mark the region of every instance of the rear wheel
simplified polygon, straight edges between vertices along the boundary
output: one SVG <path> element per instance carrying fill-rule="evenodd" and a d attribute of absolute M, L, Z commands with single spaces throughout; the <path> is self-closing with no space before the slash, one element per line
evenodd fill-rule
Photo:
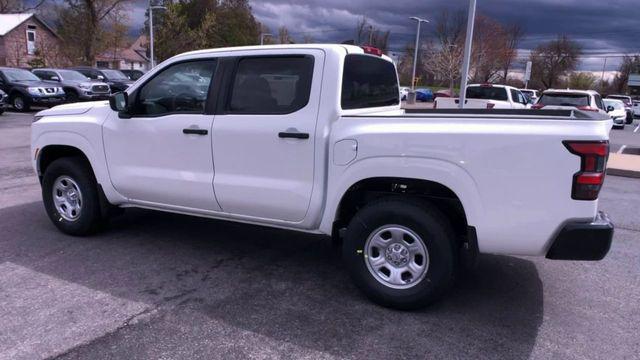
<path fill-rule="evenodd" d="M 42 195 L 45 208 L 49 217 L 56 227 L 63 232 L 72 235 L 87 235 L 96 231 L 102 222 L 97 184 L 92 171 L 87 161 L 79 157 L 61 158 L 51 163 L 45 170 L 42 183 Z"/>
<path fill-rule="evenodd" d="M 343 248 L 343 256 L 350 273 L 356 284 L 369 298 L 380 305 L 401 309 L 412 309 L 422 307 L 439 299 L 453 283 L 455 272 L 455 238 L 449 222 L 438 210 L 429 204 L 405 199 L 385 199 L 368 205 L 357 213 L 348 225 Z"/>

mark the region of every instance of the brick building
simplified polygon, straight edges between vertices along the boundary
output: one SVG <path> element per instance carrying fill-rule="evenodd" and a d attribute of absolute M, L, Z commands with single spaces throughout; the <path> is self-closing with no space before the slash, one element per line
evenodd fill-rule
<path fill-rule="evenodd" d="M 140 35 L 130 47 L 121 49 L 107 51 L 97 56 L 94 66 L 101 68 L 139 70 L 146 71 L 150 69 L 149 60 L 146 55 L 147 43 L 147 37 L 144 35 Z"/>
<path fill-rule="evenodd" d="M 21 14 L 0 14 L 0 66 L 23 67 L 31 67 L 30 63 L 37 61 L 43 61 L 45 66 L 54 67 L 61 67 L 69 64 L 61 51 L 61 40 L 54 30 L 50 27 L 35 14 L 27 13 Z"/>

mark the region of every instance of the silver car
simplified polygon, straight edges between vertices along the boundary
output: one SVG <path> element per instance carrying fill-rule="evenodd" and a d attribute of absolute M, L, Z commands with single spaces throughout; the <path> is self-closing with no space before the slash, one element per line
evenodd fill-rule
<path fill-rule="evenodd" d="M 57 83 L 61 85 L 65 92 L 67 102 L 76 102 L 84 100 L 105 100 L 109 98 L 110 94 L 110 89 L 109 85 L 103 82 L 96 82 L 91 80 L 79 72 L 74 70 L 41 68 L 32 70 L 34 74 L 44 81 Z"/>

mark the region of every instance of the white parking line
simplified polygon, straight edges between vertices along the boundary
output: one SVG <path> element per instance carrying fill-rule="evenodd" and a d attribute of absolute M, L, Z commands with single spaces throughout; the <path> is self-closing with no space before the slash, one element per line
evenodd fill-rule
<path fill-rule="evenodd" d="M 640 130 L 640 124 L 639 122 L 637 126 L 636 124 L 636 127 L 633 132 L 635 133 L 638 132 L 639 128 Z"/>
<path fill-rule="evenodd" d="M 617 154 L 622 154 L 622 153 L 626 147 L 626 145 L 622 145 L 618 151 L 617 150 Z"/>

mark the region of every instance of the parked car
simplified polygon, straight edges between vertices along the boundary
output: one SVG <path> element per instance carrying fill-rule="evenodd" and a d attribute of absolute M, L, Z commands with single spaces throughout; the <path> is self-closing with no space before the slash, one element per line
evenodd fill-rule
<path fill-rule="evenodd" d="M 626 95 L 609 95 L 605 98 L 611 99 L 615 99 L 620 100 L 623 102 L 626 114 L 626 123 L 628 124 L 632 124 L 633 122 L 634 116 L 633 101 L 631 97 Z"/>
<path fill-rule="evenodd" d="M 73 70 L 61 69 L 40 68 L 32 70 L 34 74 L 44 81 L 54 84 L 59 84 L 65 92 L 67 102 L 76 102 L 80 100 L 105 100 L 109 98 L 110 92 L 110 87 L 106 83 L 100 82 L 93 82 L 88 78 L 79 72 Z"/>
<path fill-rule="evenodd" d="M 61 232 L 83 236 L 96 230 L 114 207 L 139 207 L 269 226 L 342 238 L 343 259 L 353 280 L 366 295 L 382 305 L 403 309 L 420 307 L 437 300 L 451 287 L 459 264 L 472 263 L 477 253 L 532 255 L 569 260 L 600 260 L 609 252 L 614 227 L 605 214 L 597 211 L 599 192 L 604 181 L 611 119 L 605 114 L 588 111 L 553 111 L 504 110 L 499 118 L 484 109 L 458 111 L 425 109 L 401 110 L 397 74 L 393 61 L 380 53 L 348 45 L 297 44 L 200 50 L 173 57 L 152 70 L 151 76 L 112 96 L 109 103 L 95 102 L 63 105 L 37 113 L 31 128 L 31 160 L 41 184 L 46 213 Z M 176 79 L 183 79 L 182 89 L 194 88 L 196 78 L 210 79 L 218 91 L 207 91 L 204 98 L 180 91 L 163 91 Z"/>
<path fill-rule="evenodd" d="M 472 109 L 524 109 L 528 107 L 528 101 L 524 95 L 516 88 L 504 85 L 484 84 L 473 84 L 466 87 L 466 91 L 465 108 Z M 449 108 L 458 108 L 459 98 L 439 98 L 435 99 L 434 108 L 446 109 Z"/>
<path fill-rule="evenodd" d="M 527 98 L 529 104 L 535 104 L 539 97 L 539 94 L 538 90 L 528 89 L 519 89 L 522 94 Z"/>
<path fill-rule="evenodd" d="M 536 104 L 532 105 L 532 109 L 577 109 L 587 111 L 606 113 L 602 97 L 596 91 L 590 90 L 558 89 L 548 89 L 543 92 Z"/>
<path fill-rule="evenodd" d="M 624 104 L 621 100 L 605 98 L 603 100 L 605 107 L 606 111 L 612 119 L 614 128 L 624 128 L 626 121 L 627 115 Z"/>
<path fill-rule="evenodd" d="M 455 94 L 451 91 L 448 89 L 441 89 L 443 90 L 439 90 L 434 93 L 434 100 L 440 97 L 444 97 L 446 98 L 453 97 L 457 94 Z"/>
<path fill-rule="evenodd" d="M 64 102 L 65 98 L 65 94 L 62 87 L 45 82 L 29 71 L 23 69 L 4 67 L 0 67 L 0 89 L 9 95 L 9 102 L 16 111 L 28 111 L 31 106 L 53 106 Z"/>
<path fill-rule="evenodd" d="M 140 70 L 122 69 L 119 71 L 126 75 L 129 79 L 134 81 L 137 80 L 145 74 L 146 73 Z"/>
<path fill-rule="evenodd" d="M 640 117 L 640 101 L 634 101 L 633 104 L 634 117 Z"/>
<path fill-rule="evenodd" d="M 70 70 L 75 70 L 81 73 L 90 79 L 95 80 L 106 83 L 109 85 L 112 93 L 120 92 L 125 90 L 134 82 L 119 70 L 107 69 L 98 69 L 90 67 L 75 67 Z"/>
<path fill-rule="evenodd" d="M 429 102 L 434 100 L 434 96 L 432 90 L 427 88 L 419 88 L 421 89 L 416 89 L 416 101 L 427 102 Z"/>
<path fill-rule="evenodd" d="M 7 105 L 8 95 L 2 90 L 0 90 L 0 114 L 1 116 L 4 112 Z"/>
<path fill-rule="evenodd" d="M 399 91 L 400 95 L 400 99 L 403 101 L 406 101 L 407 99 L 408 94 L 410 90 L 410 88 L 408 87 L 400 87 Z"/>

